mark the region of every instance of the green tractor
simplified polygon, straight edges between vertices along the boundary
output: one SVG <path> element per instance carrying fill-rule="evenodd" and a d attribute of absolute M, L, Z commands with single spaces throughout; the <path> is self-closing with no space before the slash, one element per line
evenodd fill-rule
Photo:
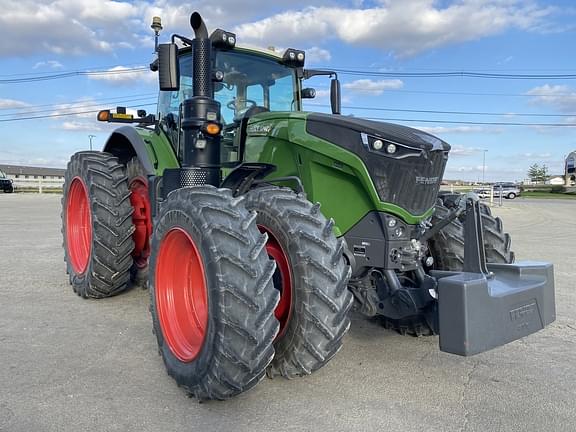
<path fill-rule="evenodd" d="M 158 44 L 161 20 L 154 17 L 157 59 L 150 65 L 159 75 L 160 92 L 156 116 L 141 112 L 135 117 L 123 109 L 100 111 L 98 120 L 138 124 L 119 127 L 110 136 L 103 150 L 74 153 L 68 165 L 64 189 L 62 218 L 66 266 L 74 292 L 85 298 L 104 298 L 120 293 L 135 284 L 148 282 L 153 328 L 165 366 L 178 385 L 201 400 L 229 398 L 255 386 L 265 375 L 291 378 L 309 374 L 322 367 L 337 353 L 350 326 L 349 312 L 352 306 L 369 317 L 380 317 L 385 326 L 410 335 L 439 335 L 440 350 L 460 355 L 476 354 L 536 332 L 555 319 L 553 269 L 550 263 L 513 263 L 509 236 L 502 231 L 502 223 L 473 195 L 446 194 L 438 192 L 451 146 L 428 133 L 406 127 L 340 115 L 340 84 L 334 71 L 304 69 L 305 52 L 293 49 L 278 52 L 237 47 L 235 34 L 218 29 L 209 36 L 200 14 L 193 13 L 190 20 L 195 38 L 173 35 L 171 43 Z M 305 80 L 318 74 L 330 77 L 332 115 L 302 111 L 302 99 L 314 97 L 314 89 L 302 87 Z"/>

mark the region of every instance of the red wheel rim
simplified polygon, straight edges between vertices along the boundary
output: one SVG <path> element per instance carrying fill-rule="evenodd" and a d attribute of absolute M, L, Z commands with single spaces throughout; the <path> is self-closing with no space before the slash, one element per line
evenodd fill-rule
<path fill-rule="evenodd" d="M 66 238 L 68 253 L 71 265 L 75 273 L 82 274 L 87 270 L 91 251 L 92 235 L 91 212 L 87 189 L 83 180 L 78 177 L 74 177 L 69 188 L 66 206 Z"/>
<path fill-rule="evenodd" d="M 198 249 L 189 234 L 180 228 L 172 228 L 164 237 L 161 243 L 156 266 L 155 296 L 160 325 L 166 342 L 173 354 L 182 362 L 189 362 L 194 360 L 200 352 L 205 339 L 208 322 L 208 305 L 206 281 L 204 267 Z"/>
<path fill-rule="evenodd" d="M 262 225 L 257 225 L 260 232 L 268 234 L 268 240 L 266 246 L 267 253 L 276 263 L 277 267 L 273 277 L 274 287 L 280 291 L 280 300 L 275 310 L 275 316 L 280 323 L 280 329 L 276 339 L 280 338 L 286 330 L 290 318 L 292 307 L 292 292 L 293 278 L 290 264 L 288 256 L 280 244 L 276 236 L 266 227 Z"/>
<path fill-rule="evenodd" d="M 151 209 L 147 182 L 143 177 L 138 177 L 131 180 L 130 187 L 131 194 L 130 199 L 133 210 L 132 218 L 135 229 L 133 236 L 134 244 L 135 245 L 132 254 L 134 262 L 138 268 L 142 268 L 146 267 L 150 253 L 150 239 L 152 232 Z"/>

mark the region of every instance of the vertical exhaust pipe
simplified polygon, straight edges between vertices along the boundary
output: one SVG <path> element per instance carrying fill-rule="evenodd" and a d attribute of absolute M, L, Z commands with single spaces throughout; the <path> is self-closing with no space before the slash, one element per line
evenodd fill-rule
<path fill-rule="evenodd" d="M 201 16 L 198 12 L 194 12 L 190 18 L 190 23 L 195 35 L 192 46 L 193 52 L 193 95 L 212 98 L 211 59 L 211 54 L 212 46 L 208 34 L 206 26 Z"/>
<path fill-rule="evenodd" d="M 195 12 L 190 16 L 190 23 L 196 37 L 192 40 L 192 62 L 193 66 L 192 77 L 193 96 L 183 101 L 181 108 L 181 119 L 183 156 L 182 168 L 173 170 L 165 170 L 165 187 L 167 191 L 174 188 L 204 184 L 219 186 L 221 181 L 221 164 L 220 153 L 221 137 L 219 133 L 213 135 L 207 132 L 206 126 L 211 123 L 215 123 L 221 126 L 220 104 L 214 99 L 212 79 L 212 43 L 209 38 L 206 26 L 199 13 Z M 174 171 L 174 186 L 167 186 L 170 171 Z"/>

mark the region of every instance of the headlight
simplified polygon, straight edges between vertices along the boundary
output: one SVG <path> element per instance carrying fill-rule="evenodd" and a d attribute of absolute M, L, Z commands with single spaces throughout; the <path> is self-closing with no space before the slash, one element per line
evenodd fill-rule
<path fill-rule="evenodd" d="M 217 29 L 209 36 L 213 46 L 219 49 L 230 49 L 234 48 L 236 41 L 236 34 L 220 29 Z"/>
<path fill-rule="evenodd" d="M 305 53 L 302 51 L 289 48 L 283 53 L 283 63 L 290 67 L 303 67 L 305 59 Z"/>
<path fill-rule="evenodd" d="M 422 154 L 423 150 L 415 147 L 400 143 L 393 142 L 380 137 L 369 135 L 361 131 L 360 136 L 363 144 L 369 151 L 374 152 L 383 156 L 390 157 L 397 159 L 403 159 L 409 157 L 418 157 Z"/>

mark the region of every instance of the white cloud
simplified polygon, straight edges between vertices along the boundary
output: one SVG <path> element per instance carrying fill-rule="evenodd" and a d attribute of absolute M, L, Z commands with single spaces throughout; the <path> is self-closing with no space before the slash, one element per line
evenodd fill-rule
<path fill-rule="evenodd" d="M 554 12 L 554 8 L 537 6 L 533 1 L 509 0 L 462 0 L 442 7 L 439 2 L 431 0 L 390 1 L 382 0 L 380 6 L 353 9 L 338 7 L 309 7 L 302 10 L 284 12 L 253 22 L 236 26 L 236 33 L 243 39 L 273 44 L 290 42 L 303 44 L 310 40 L 320 40 L 337 37 L 347 43 L 375 47 L 396 52 L 399 56 L 408 56 L 444 45 L 478 39 L 500 33 L 509 29 L 518 29 L 529 31 L 542 29 L 546 20 Z"/>
<path fill-rule="evenodd" d="M 331 54 L 328 50 L 317 47 L 313 47 L 305 50 L 306 54 L 306 65 L 310 64 L 326 62 L 331 60 Z"/>
<path fill-rule="evenodd" d="M 311 40 L 319 42 L 326 39 L 337 38 L 349 44 L 376 47 L 394 52 L 401 56 L 411 55 L 443 45 L 478 39 L 500 33 L 509 29 L 520 29 L 526 31 L 549 31 L 553 7 L 539 7 L 534 0 L 458 0 L 447 3 L 434 0 L 391 1 L 387 0 L 368 2 L 352 0 L 345 3 L 352 6 L 334 7 L 334 0 L 277 0 L 271 3 L 258 0 L 220 0 L 217 6 L 210 0 L 181 1 L 173 0 L 136 0 L 132 2 L 109 0 L 48 0 L 41 2 L 34 0 L 1 0 L 2 10 L 0 24 L 5 34 L 10 35 L 10 43 L 0 44 L 0 56 L 23 56 L 38 53 L 52 53 L 62 55 L 76 55 L 112 51 L 119 48 L 131 48 L 152 45 L 152 33 L 149 27 L 152 16 L 161 16 L 165 30 L 164 35 L 172 33 L 191 34 L 189 19 L 191 11 L 198 10 L 204 14 L 209 30 L 218 27 L 236 31 L 239 43 L 256 42 L 261 46 L 308 46 Z M 280 13 L 276 12 L 287 8 L 292 10 Z"/>
<path fill-rule="evenodd" d="M 95 102 L 92 98 L 87 97 L 72 103 L 63 104 L 59 104 L 54 107 L 53 111 L 49 113 L 52 124 L 51 128 L 64 130 L 74 132 L 92 132 L 105 130 L 109 129 L 106 123 L 98 122 L 96 118 L 97 110 L 110 108 L 104 104 Z"/>
<path fill-rule="evenodd" d="M 33 67 L 33 69 L 45 68 L 56 69 L 62 69 L 64 66 L 59 62 L 55 60 L 49 60 L 45 61 L 37 62 Z"/>
<path fill-rule="evenodd" d="M 150 25 L 153 16 L 161 16 L 165 30 L 164 36 L 174 33 L 192 35 L 189 23 L 190 14 L 196 10 L 201 11 L 210 30 L 218 27 L 228 29 L 239 22 L 244 22 L 263 16 L 281 7 L 300 7 L 310 3 L 305 0 L 277 0 L 273 2 L 264 3 L 260 0 L 220 0 L 217 7 L 209 0 L 182 1 L 176 0 L 136 0 L 131 2 L 115 0 L 46 0 L 41 2 L 37 0 L 0 0 L 2 12 L 0 16 L 0 26 L 11 42 L 0 44 L 0 57 L 19 57 L 40 53 L 51 53 L 61 55 L 84 55 L 94 53 L 110 52 L 118 48 L 128 48 L 145 46 L 152 47 L 153 40 Z M 322 5 L 331 0 L 314 0 L 311 4 Z"/>
<path fill-rule="evenodd" d="M 483 172 L 483 166 L 481 165 L 474 166 L 466 165 L 464 166 L 450 167 L 446 170 L 449 172 L 468 173 L 479 173 Z M 484 168 L 484 171 L 487 172 L 489 171 L 489 167 L 487 164 Z"/>
<path fill-rule="evenodd" d="M 466 133 L 474 133 L 487 132 L 488 130 L 480 126 L 455 126 L 451 127 L 439 126 L 415 126 L 417 129 L 422 130 L 431 134 L 448 134 L 459 133 L 457 134 Z"/>
<path fill-rule="evenodd" d="M 96 117 L 99 110 L 106 109 L 110 109 L 109 105 L 97 102 L 89 98 L 84 98 L 74 103 L 57 105 L 51 115 L 53 115 L 52 120 L 52 128 L 63 130 L 70 132 L 108 132 L 118 127 L 118 123 L 99 122 Z M 137 116 L 137 108 L 127 108 L 127 113 Z"/>
<path fill-rule="evenodd" d="M 89 78 L 93 80 L 105 81 L 113 85 L 117 85 L 124 86 L 132 84 L 150 83 L 154 82 L 158 79 L 156 74 L 149 70 L 149 68 L 144 66 L 135 66 L 130 68 L 123 66 L 116 66 L 105 71 L 105 74 L 101 74 L 89 75 Z M 133 70 L 142 68 L 144 70 Z"/>
<path fill-rule="evenodd" d="M 553 85 L 545 84 L 545 85 L 534 88 L 525 93 L 528 95 L 536 96 L 532 99 L 531 103 L 538 105 L 547 106 L 563 112 L 576 112 L 576 90 L 566 85 Z"/>
<path fill-rule="evenodd" d="M 557 156 L 547 152 L 545 153 L 534 153 L 526 152 L 528 153 L 523 153 L 516 155 L 519 158 L 531 160 L 547 160 L 552 159 L 552 158 Z"/>
<path fill-rule="evenodd" d="M 480 152 L 482 150 L 480 149 L 471 147 L 467 147 L 458 145 L 454 145 L 453 147 L 452 145 L 450 152 L 450 156 L 459 157 L 469 156 L 474 155 Z"/>
<path fill-rule="evenodd" d="M 330 89 L 316 89 L 316 98 L 326 98 L 330 96 Z"/>
<path fill-rule="evenodd" d="M 61 119 L 55 127 L 56 129 L 60 129 L 68 131 L 83 132 L 92 132 L 101 131 L 106 129 L 102 123 L 97 123 L 95 119 L 92 121 L 77 121 L 79 120 L 63 121 Z"/>
<path fill-rule="evenodd" d="M 0 109 L 10 109 L 25 108 L 29 106 L 29 104 L 25 103 L 26 102 L 10 99 L 4 99 L 0 98 Z"/>
<path fill-rule="evenodd" d="M 365 79 L 361 79 L 351 82 L 342 84 L 344 88 L 354 92 L 362 94 L 377 95 L 381 95 L 385 90 L 392 89 L 398 89 L 403 87 L 403 82 L 398 79 L 375 80 Z"/>

